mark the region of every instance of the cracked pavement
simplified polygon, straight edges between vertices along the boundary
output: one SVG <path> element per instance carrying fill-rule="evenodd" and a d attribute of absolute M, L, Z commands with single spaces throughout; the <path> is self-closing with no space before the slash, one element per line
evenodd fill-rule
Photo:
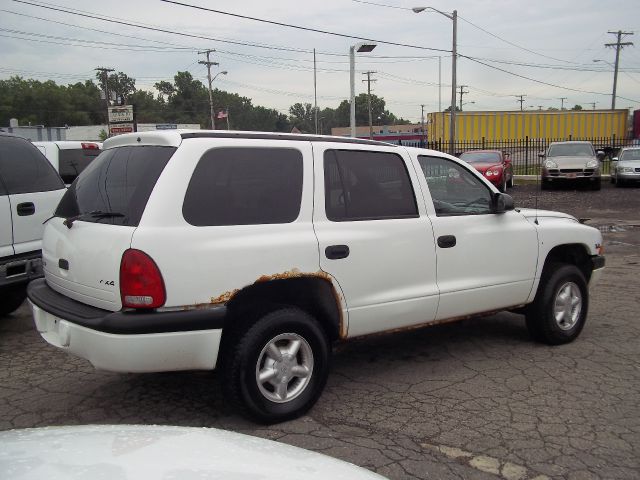
<path fill-rule="evenodd" d="M 26 304 L 14 315 L 0 319 L 0 430 L 55 425 L 96 424 L 151 424 L 217 427 L 281 441 L 355 463 L 393 479 L 473 479 L 542 480 L 546 478 L 587 479 L 640 479 L 640 188 L 615 189 L 605 183 L 601 192 L 562 190 L 540 193 L 537 206 L 592 218 L 591 223 L 604 229 L 607 267 L 599 284 L 592 292 L 589 317 L 581 336 L 568 346 L 548 347 L 529 340 L 522 316 L 506 312 L 488 317 L 394 334 L 361 339 L 335 346 L 332 371 L 324 394 L 307 416 L 271 427 L 253 424 L 236 415 L 220 394 L 219 378 L 213 373 L 118 374 L 96 371 L 87 363 L 48 346 L 36 332 Z M 525 185 L 511 191 L 518 206 L 534 206 L 535 186 Z"/>

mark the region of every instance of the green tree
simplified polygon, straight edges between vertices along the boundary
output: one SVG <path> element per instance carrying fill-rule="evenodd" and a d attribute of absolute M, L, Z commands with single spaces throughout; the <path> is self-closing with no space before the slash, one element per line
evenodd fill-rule
<path fill-rule="evenodd" d="M 296 103 L 289 108 L 289 119 L 291 126 L 297 128 L 304 133 L 315 133 L 315 113 L 313 105 L 310 103 Z"/>
<path fill-rule="evenodd" d="M 578 111 L 583 110 L 583 107 L 581 105 L 577 104 L 573 106 L 571 110 Z"/>

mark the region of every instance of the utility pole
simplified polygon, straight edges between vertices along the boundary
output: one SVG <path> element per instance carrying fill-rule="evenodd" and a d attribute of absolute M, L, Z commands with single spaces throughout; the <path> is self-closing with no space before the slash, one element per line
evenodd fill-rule
<path fill-rule="evenodd" d="M 525 97 L 527 96 L 523 94 L 519 95 L 515 95 L 515 97 L 519 99 L 516 101 L 520 103 L 520 111 L 523 111 L 524 96 Z"/>
<path fill-rule="evenodd" d="M 425 130 L 424 111 L 425 104 L 421 104 L 421 125 L 422 141 L 423 145 L 421 146 L 424 146 Z"/>
<path fill-rule="evenodd" d="M 106 122 L 108 130 L 109 120 L 108 112 L 109 102 L 108 78 L 108 73 L 115 70 L 111 68 L 99 67 L 93 69 L 102 73 L 102 78 L 103 86 L 104 88 L 107 120 Z"/>
<path fill-rule="evenodd" d="M 206 61 L 198 61 L 199 64 L 203 64 L 207 66 L 208 74 L 208 91 L 209 95 L 210 115 L 211 129 L 215 131 L 214 109 L 212 91 L 212 87 L 211 66 L 213 65 L 217 66 L 219 63 L 210 61 L 210 54 L 216 51 L 209 49 L 204 51 L 198 52 L 198 54 L 206 54 Z"/>
<path fill-rule="evenodd" d="M 559 97 L 559 98 L 561 101 L 561 109 L 559 110 L 564 110 L 564 101 L 567 100 L 567 97 Z"/>
<path fill-rule="evenodd" d="M 316 65 L 316 51 L 314 47 L 313 51 L 314 71 L 314 107 L 315 129 L 315 133 L 317 136 L 318 132 L 318 116 L 317 93 L 317 88 Z"/>
<path fill-rule="evenodd" d="M 378 81 L 374 79 L 371 79 L 371 74 L 377 73 L 373 71 L 367 71 L 362 74 L 367 76 L 367 80 L 362 80 L 367 82 L 368 102 L 368 106 L 369 126 L 370 134 L 369 139 L 373 139 L 372 116 L 371 93 L 371 83 Z"/>
<path fill-rule="evenodd" d="M 615 109 L 616 94 L 617 84 L 617 80 L 619 64 L 619 59 L 620 51 L 623 47 L 627 46 L 631 46 L 634 44 L 631 42 L 621 42 L 623 36 L 629 35 L 633 35 L 633 32 L 624 32 L 620 30 L 616 32 L 610 31 L 609 30 L 609 34 L 617 35 L 617 42 L 605 44 L 606 47 L 616 47 L 616 52 L 614 74 L 613 88 L 612 97 L 612 103 L 611 110 Z"/>
<path fill-rule="evenodd" d="M 596 102 L 590 102 L 592 103 L 588 103 L 592 106 L 592 110 L 595 110 L 596 108 Z"/>
<path fill-rule="evenodd" d="M 460 89 L 459 94 L 459 104 L 460 102 L 459 110 L 462 111 L 463 95 L 469 93 L 468 89 L 466 92 L 464 89 L 464 88 L 469 86 L 465 85 L 460 85 L 459 88 Z"/>

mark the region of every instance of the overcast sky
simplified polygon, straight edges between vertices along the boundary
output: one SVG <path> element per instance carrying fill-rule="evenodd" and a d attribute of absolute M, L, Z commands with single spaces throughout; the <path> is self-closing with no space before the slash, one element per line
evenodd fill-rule
<path fill-rule="evenodd" d="M 438 111 L 438 54 L 442 57 L 442 109 L 451 101 L 451 65 L 452 21 L 436 12 L 413 13 L 410 7 L 427 5 L 449 13 L 458 9 L 458 85 L 465 85 L 464 110 L 515 110 L 521 108 L 515 96 L 525 95 L 524 108 L 559 107 L 563 96 L 565 108 L 579 103 L 585 108 L 610 108 L 615 50 L 603 45 L 616 42 L 616 36 L 606 32 L 620 30 L 636 33 L 622 39 L 637 44 L 621 50 L 617 108 L 640 108 L 640 1 L 636 0 L 511 0 L 465 0 L 424 2 L 407 0 L 325 0 L 321 1 L 265 0 L 212 1 L 185 0 L 181 3 L 356 37 L 403 44 L 399 46 L 379 43 L 373 52 L 356 55 L 356 93 L 366 92 L 363 71 L 374 71 L 373 93 L 386 99 L 389 111 L 417 123 L 423 103 L 426 112 Z M 0 79 L 15 75 L 66 84 L 95 78 L 94 67 L 110 67 L 137 79 L 136 87 L 152 91 L 155 81 L 172 79 L 176 72 L 187 70 L 206 84 L 206 67 L 198 64 L 198 49 L 216 49 L 212 59 L 220 63 L 214 72 L 229 71 L 215 80 L 215 87 L 251 98 L 254 103 L 286 113 L 293 102 L 314 102 L 313 49 L 317 50 L 317 95 L 319 108 L 334 107 L 349 96 L 349 47 L 360 40 L 290 28 L 153 0 L 106 1 L 38 0 L 0 0 L 0 49 L 2 56 Z M 92 18 L 88 15 L 181 33 L 211 38 L 205 39 L 155 31 Z M 81 15 L 53 10 L 57 8 L 75 12 Z"/>

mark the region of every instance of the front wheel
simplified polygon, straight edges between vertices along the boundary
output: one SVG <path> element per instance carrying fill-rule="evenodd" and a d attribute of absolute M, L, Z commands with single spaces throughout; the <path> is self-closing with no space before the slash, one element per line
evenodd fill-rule
<path fill-rule="evenodd" d="M 237 338 L 237 344 L 228 349 L 224 360 L 223 385 L 228 397 L 250 417 L 262 423 L 275 423 L 301 416 L 314 405 L 323 390 L 328 375 L 330 356 L 329 342 L 323 329 L 313 317 L 300 309 L 291 307 L 274 311 L 262 317 Z"/>
<path fill-rule="evenodd" d="M 551 345 L 556 345 L 570 342 L 577 338 L 585 325 L 588 308 L 588 288 L 582 272 L 573 264 L 549 264 L 545 269 L 534 302 L 526 309 L 526 324 L 529 331 L 534 340 Z"/>

